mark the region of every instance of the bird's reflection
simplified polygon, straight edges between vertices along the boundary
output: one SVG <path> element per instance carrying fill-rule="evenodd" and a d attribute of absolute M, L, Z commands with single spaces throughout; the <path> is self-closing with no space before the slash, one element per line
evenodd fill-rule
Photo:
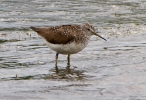
<path fill-rule="evenodd" d="M 60 74 L 58 73 L 61 72 L 61 71 L 66 73 L 67 74 L 71 74 L 71 71 L 70 66 L 66 66 L 66 69 L 59 69 L 58 66 L 55 66 L 55 70 L 56 74 Z"/>
<path fill-rule="evenodd" d="M 83 73 L 85 72 L 82 70 L 77 70 L 77 67 L 73 66 L 75 67 L 71 66 L 61 67 L 59 68 L 58 66 L 54 66 L 56 67 L 52 69 L 49 71 L 53 72 L 50 76 L 49 74 L 49 78 L 54 79 L 72 79 L 79 80 L 83 80 L 84 76 L 85 77 Z"/>

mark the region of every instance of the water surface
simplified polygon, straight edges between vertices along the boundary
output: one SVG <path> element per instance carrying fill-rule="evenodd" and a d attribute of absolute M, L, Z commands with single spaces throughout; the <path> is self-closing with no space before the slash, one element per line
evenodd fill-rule
<path fill-rule="evenodd" d="M 88 99 L 97 100 L 145 100 L 146 98 L 146 83 L 145 79 L 146 75 L 146 51 L 145 53 L 146 45 L 146 6 L 146 0 L 71 0 L 21 0 L 1 0 L 0 3 L 0 91 L 0 99 L 5 100 L 70 100 L 90 100 Z M 55 68 L 55 52 L 49 49 L 46 45 L 43 39 L 29 28 L 31 26 L 52 26 L 66 24 L 79 24 L 88 22 L 94 25 L 96 30 L 100 31 L 100 34 L 108 40 L 107 42 L 97 38 L 98 37 L 93 36 L 88 46 L 82 51 L 71 56 L 71 68 L 66 67 L 67 63 L 65 55 L 59 55 L 58 69 Z"/>

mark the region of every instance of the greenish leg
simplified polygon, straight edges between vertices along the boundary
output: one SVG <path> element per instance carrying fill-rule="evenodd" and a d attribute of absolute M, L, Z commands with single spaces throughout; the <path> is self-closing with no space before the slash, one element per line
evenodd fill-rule
<path fill-rule="evenodd" d="M 69 53 L 67 58 L 68 62 L 67 65 L 70 66 L 70 55 Z"/>
<path fill-rule="evenodd" d="M 57 66 L 58 61 L 58 57 L 59 53 L 56 53 L 56 55 L 55 66 Z"/>

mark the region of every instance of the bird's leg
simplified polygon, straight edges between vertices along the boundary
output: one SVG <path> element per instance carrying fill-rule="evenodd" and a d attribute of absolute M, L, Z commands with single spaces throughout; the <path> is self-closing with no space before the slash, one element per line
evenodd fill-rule
<path fill-rule="evenodd" d="M 68 61 L 67 66 L 70 66 L 70 54 L 68 54 L 67 59 Z"/>
<path fill-rule="evenodd" d="M 55 65 L 57 68 L 58 58 L 59 53 L 56 53 Z"/>

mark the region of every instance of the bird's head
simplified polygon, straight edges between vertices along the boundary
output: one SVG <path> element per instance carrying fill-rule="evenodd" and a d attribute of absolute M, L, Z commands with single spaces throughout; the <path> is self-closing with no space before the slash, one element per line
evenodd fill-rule
<path fill-rule="evenodd" d="M 90 35 L 95 35 L 101 38 L 106 41 L 107 41 L 107 40 L 98 34 L 97 33 L 99 32 L 95 32 L 95 30 L 93 26 L 94 25 L 92 25 L 88 23 L 84 23 L 83 25 L 84 29 L 85 30 L 87 35 L 92 36 Z"/>

